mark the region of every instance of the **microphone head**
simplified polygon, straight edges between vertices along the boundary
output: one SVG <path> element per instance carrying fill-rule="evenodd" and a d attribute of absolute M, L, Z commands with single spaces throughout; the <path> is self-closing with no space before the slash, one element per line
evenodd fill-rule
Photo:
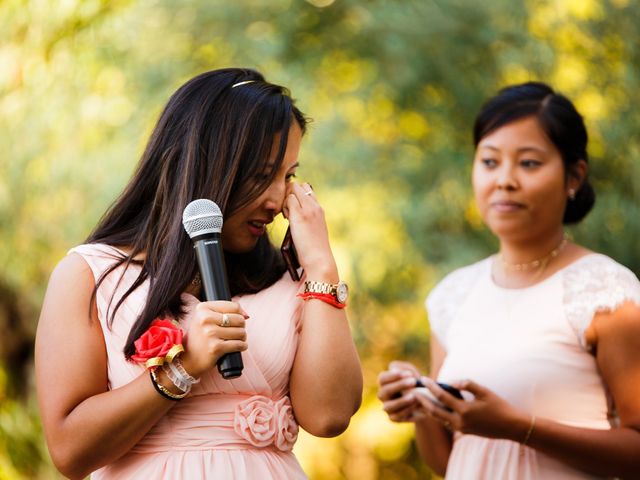
<path fill-rule="evenodd" d="M 185 208 L 183 212 L 183 226 L 190 238 L 193 238 L 205 234 L 220 233 L 223 225 L 223 218 L 221 210 L 216 203 L 208 199 L 198 199 L 189 203 Z"/>

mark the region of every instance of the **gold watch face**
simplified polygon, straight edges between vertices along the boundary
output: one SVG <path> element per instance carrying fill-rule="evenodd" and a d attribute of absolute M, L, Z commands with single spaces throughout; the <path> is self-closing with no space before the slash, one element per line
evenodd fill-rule
<path fill-rule="evenodd" d="M 344 282 L 339 282 L 336 287 L 336 297 L 338 301 L 338 302 L 343 303 L 347 303 L 346 302 L 348 298 L 348 287 L 346 283 Z"/>

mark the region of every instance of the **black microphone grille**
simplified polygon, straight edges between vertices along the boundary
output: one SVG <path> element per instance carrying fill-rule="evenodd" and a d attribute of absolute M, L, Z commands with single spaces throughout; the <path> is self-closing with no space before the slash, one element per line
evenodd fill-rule
<path fill-rule="evenodd" d="M 223 225 L 223 219 L 221 210 L 216 203 L 208 199 L 198 199 L 189 203 L 185 208 L 183 212 L 183 226 L 190 238 L 209 233 L 220 233 Z"/>

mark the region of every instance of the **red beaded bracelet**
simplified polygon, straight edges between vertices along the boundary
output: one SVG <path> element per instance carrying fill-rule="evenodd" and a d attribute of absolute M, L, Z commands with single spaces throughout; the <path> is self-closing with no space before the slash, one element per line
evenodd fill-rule
<path fill-rule="evenodd" d="M 310 299 L 317 299 L 329 304 L 336 308 L 342 309 L 346 307 L 346 304 L 340 303 L 337 300 L 334 296 L 328 293 L 304 292 L 296 295 L 306 301 L 306 300 Z"/>

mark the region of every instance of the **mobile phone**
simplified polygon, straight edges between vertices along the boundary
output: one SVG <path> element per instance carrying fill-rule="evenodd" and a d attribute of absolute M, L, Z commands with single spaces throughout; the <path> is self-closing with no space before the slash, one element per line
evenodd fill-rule
<path fill-rule="evenodd" d="M 290 231 L 290 227 L 287 228 L 280 250 L 291 278 L 295 281 L 299 281 L 301 277 L 298 271 L 300 265 Z"/>
<path fill-rule="evenodd" d="M 437 385 L 444 390 L 456 398 L 462 400 L 464 400 L 464 398 L 459 390 L 445 383 L 437 382 Z M 416 387 L 420 388 L 423 387 L 427 388 L 426 387 L 420 379 L 416 379 Z"/>
<path fill-rule="evenodd" d="M 446 406 L 436 398 L 433 394 L 420 380 L 421 379 L 416 379 L 416 386 L 415 390 L 416 392 L 425 396 L 432 402 L 437 405 L 449 411 L 453 411 L 448 407 Z M 464 400 L 464 398 L 459 390 L 445 383 L 437 382 L 437 385 L 448 393 L 452 395 L 456 398 L 460 400 Z"/>

